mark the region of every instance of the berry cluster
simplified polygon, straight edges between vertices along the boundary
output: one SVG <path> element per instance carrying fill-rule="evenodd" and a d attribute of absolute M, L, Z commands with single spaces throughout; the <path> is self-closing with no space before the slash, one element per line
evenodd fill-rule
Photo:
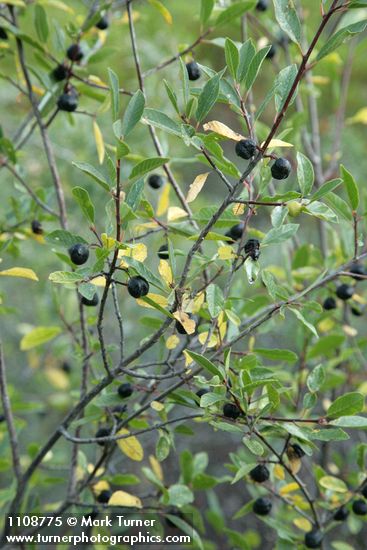
<path fill-rule="evenodd" d="M 352 298 L 355 293 L 355 286 L 346 283 L 342 283 L 337 286 L 335 291 L 336 297 L 344 302 L 348 301 Z M 358 262 L 354 262 L 350 267 L 348 271 L 351 277 L 358 282 L 363 280 L 367 276 L 367 272 L 366 268 L 362 264 Z M 323 305 L 323 310 L 329 311 L 337 308 L 337 302 L 334 296 L 329 296 L 324 299 Z M 364 310 L 359 307 L 352 305 L 350 308 L 351 313 L 356 316 L 362 316 Z"/>

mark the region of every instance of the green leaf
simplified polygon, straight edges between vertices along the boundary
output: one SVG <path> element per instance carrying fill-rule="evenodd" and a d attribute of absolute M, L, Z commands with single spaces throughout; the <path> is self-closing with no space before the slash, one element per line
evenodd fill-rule
<path fill-rule="evenodd" d="M 301 312 L 297 309 L 293 308 L 288 308 L 304 325 L 307 328 L 317 337 L 318 337 L 318 334 L 315 327 L 305 319 Z"/>
<path fill-rule="evenodd" d="M 258 74 L 262 64 L 265 58 L 271 47 L 270 45 L 263 48 L 258 52 L 254 55 L 250 63 L 245 79 L 245 86 L 247 90 L 250 90 Z"/>
<path fill-rule="evenodd" d="M 132 170 L 129 176 L 129 179 L 133 179 L 136 177 L 144 175 L 149 172 L 167 163 L 171 159 L 164 157 L 152 157 L 154 158 L 149 158 L 142 161 L 135 165 Z"/>
<path fill-rule="evenodd" d="M 246 12 L 252 9 L 256 4 L 256 0 L 250 0 L 248 1 L 236 2 L 220 13 L 216 21 L 215 26 L 226 24 L 233 19 L 242 15 Z"/>
<path fill-rule="evenodd" d="M 137 90 L 131 98 L 125 112 L 123 116 L 121 130 L 123 139 L 127 137 L 142 117 L 144 109 L 145 103 L 145 99 L 143 94 L 141 90 Z"/>
<path fill-rule="evenodd" d="M 367 428 L 367 418 L 365 417 L 359 416 L 355 416 L 351 415 L 353 416 L 342 416 L 330 422 L 333 426 L 337 426 L 345 428 L 357 428 L 361 429 L 363 428 Z"/>
<path fill-rule="evenodd" d="M 323 184 L 310 198 L 311 201 L 317 201 L 321 199 L 324 196 L 335 189 L 341 184 L 343 180 L 341 178 L 337 178 L 329 181 Z"/>
<path fill-rule="evenodd" d="M 188 355 L 200 366 L 202 367 L 213 375 L 218 375 L 222 380 L 223 378 L 221 371 L 208 359 L 202 355 L 199 354 L 190 350 L 186 350 Z"/>
<path fill-rule="evenodd" d="M 329 54 L 337 48 L 343 43 L 350 39 L 354 35 L 364 31 L 367 25 L 367 20 L 363 20 L 349 25 L 341 29 L 331 36 L 326 43 L 320 50 L 315 60 L 318 61 Z"/>
<path fill-rule="evenodd" d="M 185 111 L 189 100 L 189 84 L 188 75 L 187 71 L 186 66 L 180 55 L 179 60 L 182 79 L 182 85 L 183 98 L 185 109 Z"/>
<path fill-rule="evenodd" d="M 99 185 L 105 189 L 105 190 L 110 191 L 110 186 L 108 181 L 104 175 L 102 174 L 96 169 L 91 165 L 87 163 L 77 162 L 73 162 L 72 164 L 83 172 L 85 173 L 94 179 Z"/>
<path fill-rule="evenodd" d="M 214 284 L 210 284 L 206 290 L 206 299 L 208 307 L 209 312 L 212 318 L 216 318 L 223 309 L 224 301 L 224 297 L 222 291 L 219 286 Z"/>
<path fill-rule="evenodd" d="M 350 439 L 347 433 L 339 428 L 322 428 L 320 429 L 314 429 L 310 435 L 311 439 L 319 441 L 344 441 Z M 352 418 L 351 416 L 347 418 Z"/>
<path fill-rule="evenodd" d="M 211 14 L 214 7 L 215 1 L 216 0 L 201 0 L 200 15 L 200 20 L 203 25 L 209 20 Z"/>
<path fill-rule="evenodd" d="M 243 442 L 244 444 L 251 452 L 257 456 L 262 456 L 264 453 L 264 449 L 261 443 L 253 439 L 247 438 L 243 438 Z"/>
<path fill-rule="evenodd" d="M 194 496 L 190 489 L 186 486 L 181 484 L 175 484 L 168 488 L 168 495 L 169 499 L 168 504 L 179 507 L 179 508 L 185 505 L 193 502 Z"/>
<path fill-rule="evenodd" d="M 78 203 L 84 214 L 90 223 L 94 224 L 95 218 L 95 213 L 93 203 L 92 203 L 88 192 L 84 188 L 80 187 L 73 187 L 72 193 L 75 199 Z"/>
<path fill-rule="evenodd" d="M 80 236 L 69 232 L 65 230 L 56 230 L 45 236 L 46 241 L 54 245 L 65 246 L 63 247 L 69 248 L 75 244 L 82 243 L 87 244 L 86 240 Z"/>
<path fill-rule="evenodd" d="M 350 172 L 341 164 L 341 175 L 344 181 L 346 188 L 350 204 L 353 210 L 357 210 L 359 203 L 359 191 L 355 180 Z"/>
<path fill-rule="evenodd" d="M 45 10 L 41 5 L 37 4 L 35 7 L 35 14 L 34 16 L 36 32 L 41 42 L 47 42 L 49 31 L 47 17 Z"/>
<path fill-rule="evenodd" d="M 279 244 L 287 240 L 295 235 L 299 227 L 299 224 L 287 224 L 279 227 L 271 229 L 266 235 L 262 242 L 262 245 Z"/>
<path fill-rule="evenodd" d="M 237 71 L 239 63 L 239 53 L 238 49 L 236 45 L 230 38 L 226 38 L 225 45 L 225 57 L 227 66 L 230 73 L 234 80 L 236 80 Z"/>
<path fill-rule="evenodd" d="M 281 70 L 277 76 L 275 80 L 273 88 L 274 88 L 275 102 L 276 110 L 278 113 L 282 110 L 292 88 L 298 71 L 297 66 L 293 64 Z M 297 89 L 291 98 L 290 105 L 292 104 L 297 94 Z"/>
<path fill-rule="evenodd" d="M 61 328 L 56 326 L 41 326 L 37 327 L 25 335 L 21 340 L 20 345 L 20 350 L 24 351 L 28 350 L 45 343 L 56 337 L 56 336 L 62 332 Z"/>
<path fill-rule="evenodd" d="M 345 220 L 348 221 L 352 220 L 352 214 L 350 208 L 346 202 L 340 197 L 334 193 L 330 192 L 324 198 L 324 200 L 329 207 L 339 216 Z"/>
<path fill-rule="evenodd" d="M 322 487 L 335 492 L 342 493 L 346 493 L 348 490 L 348 488 L 344 481 L 340 479 L 333 476 L 324 476 L 319 479 L 319 483 Z"/>
<path fill-rule="evenodd" d="M 330 334 L 319 339 L 319 341 L 310 348 L 307 354 L 307 359 L 313 359 L 320 356 L 325 355 L 326 357 L 330 357 L 335 354 L 335 349 L 339 348 L 346 338 L 342 335 L 338 334 Z"/>
<path fill-rule="evenodd" d="M 190 541 L 191 540 L 195 543 L 195 547 L 199 548 L 199 550 L 205 550 L 200 536 L 197 531 L 193 528 L 191 524 L 187 523 L 177 515 L 168 514 L 164 517 L 170 518 L 169 519 L 174 525 L 178 527 L 178 529 L 190 537 Z"/>
<path fill-rule="evenodd" d="M 297 154 L 297 176 L 301 191 L 303 196 L 307 195 L 310 193 L 314 183 L 314 171 L 313 166 L 310 160 L 304 155 L 300 151 Z"/>
<path fill-rule="evenodd" d="M 339 397 L 332 403 L 328 409 L 326 414 L 328 418 L 337 418 L 343 416 L 349 416 L 362 411 L 364 407 L 364 397 L 361 393 L 355 392 L 351 392 Z"/>
<path fill-rule="evenodd" d="M 220 76 L 217 74 L 207 81 L 202 90 L 199 96 L 198 101 L 198 106 L 196 112 L 196 117 L 199 123 L 205 118 L 212 108 L 217 100 L 219 95 L 220 83 Z"/>
<path fill-rule="evenodd" d="M 166 91 L 171 103 L 175 110 L 178 115 L 180 116 L 180 111 L 178 103 L 178 99 L 176 93 L 168 82 L 164 79 L 163 81 Z"/>
<path fill-rule="evenodd" d="M 314 368 L 310 373 L 307 378 L 307 385 L 310 391 L 314 392 L 318 391 L 324 382 L 326 377 L 324 368 L 320 365 Z"/>
<path fill-rule="evenodd" d="M 111 93 L 111 97 L 112 115 L 113 121 L 117 120 L 119 116 L 120 107 L 119 84 L 119 80 L 117 75 L 112 69 L 108 68 L 108 74 L 110 86 Z"/>
<path fill-rule="evenodd" d="M 314 201 L 308 205 L 302 208 L 302 212 L 317 218 L 327 221 L 331 223 L 338 223 L 339 220 L 338 217 L 332 209 L 324 204 L 318 201 Z"/>
<path fill-rule="evenodd" d="M 49 280 L 53 282 L 53 283 L 62 284 L 73 284 L 77 282 L 81 281 L 84 279 L 83 275 L 79 274 L 75 272 L 57 271 L 52 273 L 49 276 Z"/>
<path fill-rule="evenodd" d="M 144 189 L 144 178 L 137 180 L 130 188 L 125 201 L 134 213 L 136 211 L 139 206 L 141 197 Z"/>
<path fill-rule="evenodd" d="M 241 83 L 245 78 L 252 60 L 255 55 L 256 51 L 255 47 L 251 39 L 249 39 L 244 43 L 243 43 L 240 49 L 239 54 L 239 60 L 237 72 L 237 81 Z"/>
<path fill-rule="evenodd" d="M 253 353 L 260 355 L 274 361 L 285 361 L 291 363 L 296 362 L 298 358 L 297 354 L 289 350 L 277 349 L 273 349 L 257 348 L 253 350 Z"/>
<path fill-rule="evenodd" d="M 292 41 L 298 44 L 302 43 L 301 42 L 301 27 L 297 12 L 295 8 L 293 3 L 288 0 L 274 0 L 274 5 L 275 15 L 278 23 L 281 28 L 289 37 Z"/>
<path fill-rule="evenodd" d="M 149 124 L 165 131 L 171 134 L 181 137 L 181 126 L 167 115 L 163 112 L 155 109 L 145 108 L 143 115 L 143 121 L 145 121 Z"/>

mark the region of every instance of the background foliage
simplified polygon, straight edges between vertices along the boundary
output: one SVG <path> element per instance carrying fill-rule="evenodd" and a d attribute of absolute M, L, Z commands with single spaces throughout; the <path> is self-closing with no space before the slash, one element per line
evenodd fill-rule
<path fill-rule="evenodd" d="M 1 510 L 41 512 L 103 508 L 98 500 L 101 490 L 111 491 L 109 506 L 160 511 L 187 533 L 194 522 L 196 545 L 201 548 L 301 548 L 310 530 L 324 533 L 323 548 L 365 548 L 366 518 L 352 513 L 344 523 L 332 521 L 335 510 L 360 498 L 366 478 L 366 384 L 365 281 L 345 275 L 365 253 L 366 194 L 364 184 L 367 105 L 365 54 L 366 2 L 274 1 L 264 13 L 255 9 L 255 1 L 238 2 L 206 0 L 192 2 L 142 1 L 91 2 L 42 0 L 31 2 L 19 0 L 0 3 L 1 25 L 8 37 L 0 41 L 2 105 L 0 151 L 1 179 L 1 333 L 3 352 L 1 375 L 4 412 L 0 426 Z M 65 51 L 77 41 L 85 54 L 80 62 L 73 63 L 67 80 L 55 82 L 50 72 L 66 59 Z M 125 284 L 138 274 L 150 282 L 150 293 L 145 301 L 130 297 Z M 72 115 L 57 108 L 57 100 L 70 84 L 78 91 L 78 108 Z M 78 268 L 68 257 L 69 245 L 86 241 L 90 250 L 89 262 Z M 251 134 L 259 148 L 248 162 L 234 154 L 237 140 Z M 272 179 L 270 168 L 278 156 L 291 162 L 291 175 L 283 181 Z M 272 512 L 259 520 L 251 507 L 260 496 L 271 498 Z M 247 475 L 259 463 L 267 466 L 271 479 L 260 485 Z M 260 240 L 261 257 L 253 262 L 243 247 L 249 238 Z M 195 59 L 200 64 L 201 80 L 188 82 L 185 64 Z M 242 220 L 243 236 L 235 243 L 224 235 Z M 341 300 L 334 294 L 342 284 L 354 287 L 351 300 Z M 150 173 L 162 174 L 165 184 L 154 190 L 147 182 Z M 132 384 L 133 394 L 122 400 L 116 390 L 123 382 Z M 91 298 L 97 290 L 100 305 L 84 308 L 80 296 Z M 242 414 L 235 420 L 222 413 L 229 402 Z M 106 439 L 98 445 L 94 438 L 99 428 L 108 428 Z M 94 26 L 106 12 L 110 23 L 105 31 Z M 321 306 L 330 295 L 336 299 L 336 309 L 326 310 Z M 290 452 L 295 443 L 306 453 L 301 459 Z M 162 261 L 156 253 L 167 243 L 169 256 Z M 42 235 L 31 230 L 34 219 L 42 224 Z M 160 530 L 177 532 L 162 519 Z M 177 331 L 177 318 L 189 334 Z M 296 98 L 291 85 L 300 81 Z M 320 37 L 316 33 L 324 20 L 326 24 Z M 275 56 L 265 57 L 272 43 Z M 210 391 L 197 398 L 200 387 Z"/>

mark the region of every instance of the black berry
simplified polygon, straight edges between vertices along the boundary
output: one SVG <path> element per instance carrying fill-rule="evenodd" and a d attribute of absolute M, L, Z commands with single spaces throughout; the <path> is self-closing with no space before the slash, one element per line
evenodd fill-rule
<path fill-rule="evenodd" d="M 257 261 L 260 255 L 260 242 L 256 239 L 249 239 L 245 244 L 244 248 L 245 254 L 249 255 L 249 256 L 253 261 Z"/>
<path fill-rule="evenodd" d="M 86 306 L 97 306 L 99 302 L 99 298 L 96 292 L 91 299 L 89 299 L 84 296 L 82 296 L 81 301 L 82 304 Z"/>
<path fill-rule="evenodd" d="M 235 419 L 236 419 L 240 416 L 241 412 L 237 405 L 233 403 L 226 403 L 223 408 L 223 415 L 228 418 Z"/>
<path fill-rule="evenodd" d="M 96 498 L 96 500 L 100 503 L 107 504 L 110 499 L 112 495 L 112 491 L 108 490 L 102 490 L 98 495 Z"/>
<path fill-rule="evenodd" d="M 352 306 L 351 309 L 351 313 L 355 316 L 362 316 L 363 314 L 363 313 L 362 309 L 358 308 L 354 306 Z"/>
<path fill-rule="evenodd" d="M 296 443 L 294 443 L 288 446 L 288 451 L 296 457 L 299 458 L 301 458 L 306 455 L 305 454 L 304 450 Z"/>
<path fill-rule="evenodd" d="M 271 168 L 271 173 L 273 178 L 279 180 L 287 179 L 291 171 L 291 166 L 288 160 L 284 158 L 278 158 L 273 164 Z"/>
<path fill-rule="evenodd" d="M 60 64 L 52 71 L 51 76 L 52 76 L 54 80 L 58 81 L 58 82 L 66 79 L 68 74 L 68 70 L 66 66 L 64 64 Z"/>
<path fill-rule="evenodd" d="M 126 398 L 131 396 L 133 392 L 133 386 L 129 383 L 124 383 L 120 385 L 117 390 L 118 394 L 121 398 Z"/>
<path fill-rule="evenodd" d="M 354 288 L 351 286 L 347 284 L 341 284 L 336 290 L 336 294 L 340 299 L 344 301 L 348 300 L 353 297 L 354 292 Z"/>
<path fill-rule="evenodd" d="M 326 310 L 331 310 L 336 309 L 337 306 L 336 301 L 333 297 L 328 297 L 324 300 L 323 305 L 323 309 Z"/>
<path fill-rule="evenodd" d="M 172 516 L 178 517 L 178 518 L 182 519 L 184 518 L 183 514 L 180 510 L 174 509 L 170 509 L 169 511 L 168 509 L 168 514 Z M 169 517 L 165 517 L 165 521 L 168 526 L 173 528 L 177 528 L 177 525 L 172 522 Z"/>
<path fill-rule="evenodd" d="M 352 505 L 353 512 L 357 515 L 363 516 L 367 515 L 367 503 L 365 500 L 361 499 L 358 499 L 354 501 Z"/>
<path fill-rule="evenodd" d="M 79 44 L 75 43 L 70 46 L 67 50 L 67 57 L 72 61 L 80 61 L 83 57 L 83 52 Z"/>
<path fill-rule="evenodd" d="M 5 421 L 5 415 L 1 414 L 0 415 L 0 423 Z"/>
<path fill-rule="evenodd" d="M 2 40 L 6 40 L 8 39 L 8 35 L 6 31 L 3 27 L 0 27 L 0 39 Z"/>
<path fill-rule="evenodd" d="M 314 529 L 307 533 L 306 533 L 304 541 L 307 548 L 318 548 L 322 545 L 323 536 L 322 532 L 317 529 Z"/>
<path fill-rule="evenodd" d="M 354 274 L 353 279 L 358 280 L 364 280 L 358 276 L 360 275 L 363 276 L 366 276 L 366 270 L 364 266 L 357 262 L 352 264 L 348 271 Z"/>
<path fill-rule="evenodd" d="M 333 516 L 333 519 L 336 521 L 345 521 L 347 518 L 349 514 L 349 510 L 346 507 L 342 506 L 341 507 L 337 509 Z"/>
<path fill-rule="evenodd" d="M 195 81 L 199 79 L 201 75 L 201 71 L 198 65 L 195 61 L 192 61 L 188 63 L 187 62 L 186 67 L 187 71 L 189 80 L 191 81 Z"/>
<path fill-rule="evenodd" d="M 91 519 L 92 521 L 98 517 L 98 509 L 94 508 L 96 509 L 90 510 L 92 511 L 85 514 L 84 514 L 83 518 L 85 518 L 87 520 Z"/>
<path fill-rule="evenodd" d="M 117 405 L 115 406 L 110 410 L 116 415 L 120 415 L 127 411 L 127 405 L 125 404 L 121 405 Z"/>
<path fill-rule="evenodd" d="M 361 489 L 361 493 L 367 500 L 367 484 L 365 484 L 363 488 Z"/>
<path fill-rule="evenodd" d="M 164 245 L 161 246 L 158 251 L 158 257 L 161 259 L 168 259 L 169 257 L 168 246 L 164 244 Z"/>
<path fill-rule="evenodd" d="M 176 321 L 175 324 L 175 328 L 179 334 L 181 334 L 186 335 L 187 333 L 183 325 L 178 321 Z"/>
<path fill-rule="evenodd" d="M 268 8 L 268 1 L 266 0 L 260 0 L 257 2 L 256 9 L 257 11 L 261 11 L 262 12 L 266 11 Z"/>
<path fill-rule="evenodd" d="M 235 148 L 236 155 L 246 160 L 248 160 L 253 157 L 256 151 L 256 143 L 254 140 L 250 139 L 244 139 L 237 142 Z"/>
<path fill-rule="evenodd" d="M 154 189 L 158 189 L 163 186 L 164 182 L 164 178 L 161 175 L 157 174 L 151 174 L 148 178 L 148 184 Z"/>
<path fill-rule="evenodd" d="M 72 369 L 71 370 L 71 366 L 68 362 L 64 361 L 61 366 L 61 368 L 64 372 L 68 374 L 70 373 Z"/>
<path fill-rule="evenodd" d="M 76 94 L 74 93 L 64 93 L 59 96 L 57 103 L 58 108 L 62 111 L 70 112 L 74 112 L 77 108 L 78 106 L 78 98 Z"/>
<path fill-rule="evenodd" d="M 110 429 L 106 428 L 99 428 L 95 435 L 95 438 L 100 438 L 110 436 Z M 101 446 L 104 446 L 109 443 L 106 441 L 100 441 L 96 443 Z"/>
<path fill-rule="evenodd" d="M 137 276 L 130 278 L 128 284 L 128 291 L 131 296 L 135 298 L 141 298 L 142 296 L 146 296 L 149 292 L 149 283 L 143 277 Z"/>
<path fill-rule="evenodd" d="M 107 16 L 105 14 L 95 25 L 98 29 L 103 30 L 107 29 L 109 26 L 109 21 Z"/>
<path fill-rule="evenodd" d="M 204 395 L 210 392 L 211 391 L 205 388 L 203 388 L 199 389 L 196 393 L 196 395 L 199 399 Z"/>
<path fill-rule="evenodd" d="M 33 220 L 31 223 L 31 228 L 33 233 L 39 235 L 43 234 L 43 230 L 41 222 L 40 222 L 37 220 Z"/>
<path fill-rule="evenodd" d="M 244 228 L 244 222 L 240 222 L 240 223 L 235 225 L 231 227 L 227 233 L 225 235 L 230 238 L 234 241 L 239 240 L 242 236 Z"/>
<path fill-rule="evenodd" d="M 254 481 L 259 483 L 263 483 L 269 479 L 270 475 L 268 468 L 264 465 L 259 464 L 261 465 L 258 465 L 249 472 L 250 478 Z"/>
<path fill-rule="evenodd" d="M 88 247 L 84 244 L 80 243 L 77 243 L 69 248 L 69 250 L 68 250 L 70 258 L 73 263 L 77 265 L 81 265 L 85 263 L 88 259 L 89 255 L 89 251 Z"/>
<path fill-rule="evenodd" d="M 267 54 L 266 53 L 266 58 L 269 59 L 273 59 L 275 56 L 277 52 L 277 49 L 275 45 L 271 45 L 271 46 Z"/>
<path fill-rule="evenodd" d="M 272 508 L 272 503 L 268 498 L 264 497 L 259 497 L 261 498 L 256 499 L 254 503 L 253 504 L 253 510 L 255 514 L 259 515 L 264 516 L 269 514 Z"/>

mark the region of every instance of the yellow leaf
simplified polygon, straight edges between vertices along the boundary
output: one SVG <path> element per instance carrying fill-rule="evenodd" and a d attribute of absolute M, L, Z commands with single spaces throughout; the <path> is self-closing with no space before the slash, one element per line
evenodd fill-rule
<path fill-rule="evenodd" d="M 115 246 L 116 242 L 116 241 L 113 237 L 109 237 L 106 233 L 102 233 L 101 235 L 101 239 L 104 246 L 104 247 L 108 248 L 112 248 Z"/>
<path fill-rule="evenodd" d="M 150 405 L 152 409 L 158 412 L 164 410 L 164 404 L 157 401 L 152 401 Z"/>
<path fill-rule="evenodd" d="M 42 5 L 46 5 L 54 7 L 64 11 L 70 14 L 74 14 L 75 13 L 74 9 L 69 6 L 65 3 L 60 0 L 38 0 L 38 3 Z"/>
<path fill-rule="evenodd" d="M 103 86 L 107 88 L 108 86 L 99 76 L 93 75 L 89 75 L 88 80 L 91 82 L 100 86 Z"/>
<path fill-rule="evenodd" d="M 193 202 L 196 198 L 200 192 L 204 185 L 209 174 L 209 172 L 201 174 L 200 174 L 195 178 L 194 182 L 190 185 L 188 193 L 186 199 L 187 203 Z"/>
<path fill-rule="evenodd" d="M 209 341 L 207 345 L 208 348 L 211 348 L 216 346 L 218 341 L 216 336 L 214 335 L 216 334 L 212 334 Z M 200 333 L 199 337 L 198 338 L 200 343 L 203 345 L 206 343 L 208 336 L 209 332 L 207 331 Z"/>
<path fill-rule="evenodd" d="M 15 267 L 14 268 L 10 268 L 6 270 L 0 271 L 0 276 L 8 276 L 15 277 L 24 278 L 36 281 L 40 281 L 39 280 L 37 276 L 33 270 L 27 268 Z"/>
<path fill-rule="evenodd" d="M 96 146 L 98 156 L 99 164 L 103 164 L 105 153 L 105 147 L 103 137 L 100 129 L 98 124 L 94 119 L 93 121 L 93 129 Z"/>
<path fill-rule="evenodd" d="M 285 142 L 279 139 L 272 139 L 269 144 L 268 146 L 268 150 L 269 148 L 282 147 L 293 147 L 293 144 L 287 143 L 289 142 Z M 263 144 L 260 146 L 263 146 L 264 142 Z"/>
<path fill-rule="evenodd" d="M 325 319 L 319 322 L 317 326 L 317 330 L 323 333 L 325 333 L 331 330 L 335 325 L 335 323 L 333 319 L 329 318 L 325 318 Z"/>
<path fill-rule="evenodd" d="M 142 243 L 132 245 L 128 248 L 119 250 L 118 255 L 119 258 L 124 257 L 122 256 L 131 257 L 137 261 L 142 262 L 144 262 L 147 257 L 147 249 L 146 245 Z M 123 261 L 122 264 L 124 263 Z"/>
<path fill-rule="evenodd" d="M 91 463 L 90 462 L 87 466 L 87 472 L 91 474 L 93 472 L 94 472 L 95 465 Z M 104 474 L 105 470 L 103 467 L 102 468 L 98 468 L 95 474 L 95 477 L 98 477 Z"/>
<path fill-rule="evenodd" d="M 168 24 L 172 24 L 172 16 L 168 9 L 158 0 L 148 0 L 150 4 L 156 8 L 160 13 L 164 19 Z"/>
<path fill-rule="evenodd" d="M 312 527 L 312 525 L 310 521 L 305 518 L 301 517 L 303 518 L 295 518 L 293 521 L 294 525 L 300 529 L 305 532 L 307 532 L 311 531 Z"/>
<path fill-rule="evenodd" d="M 194 313 L 198 313 L 201 308 L 205 300 L 205 294 L 206 293 L 202 292 L 196 296 L 194 300 L 194 303 L 191 310 L 193 314 Z"/>
<path fill-rule="evenodd" d="M 231 246 L 222 246 L 218 248 L 218 256 L 220 260 L 229 260 L 233 258 L 234 258 L 235 255 L 233 250 Z"/>
<path fill-rule="evenodd" d="M 117 444 L 122 452 L 132 460 L 137 461 L 142 461 L 144 456 L 144 452 L 142 446 L 138 440 L 135 436 L 131 436 L 125 439 L 121 439 L 117 440 Z M 126 435 L 130 432 L 126 429 L 122 429 L 115 435 Z"/>
<path fill-rule="evenodd" d="M 301 460 L 299 458 L 295 458 L 291 460 L 290 459 L 289 464 L 290 468 L 293 474 L 297 474 L 301 468 L 302 464 Z"/>
<path fill-rule="evenodd" d="M 24 1 L 22 0 L 3 0 L 2 3 L 9 5 L 21 7 L 26 7 L 26 5 Z"/>
<path fill-rule="evenodd" d="M 111 489 L 110 488 L 109 482 L 102 480 L 93 485 L 93 493 L 98 496 L 102 491 Z"/>
<path fill-rule="evenodd" d="M 106 283 L 106 280 L 104 276 L 99 276 L 90 280 L 89 282 L 94 285 L 100 287 L 105 287 Z"/>
<path fill-rule="evenodd" d="M 160 195 L 157 206 L 156 214 L 157 216 L 161 216 L 166 213 L 169 207 L 169 199 L 170 187 L 169 185 L 165 185 Z"/>
<path fill-rule="evenodd" d="M 108 504 L 111 506 L 118 506 L 138 508 L 141 509 L 143 506 L 141 500 L 136 496 L 130 494 L 124 491 L 119 490 L 119 491 L 114 492 L 109 500 Z"/>
<path fill-rule="evenodd" d="M 358 331 L 357 329 L 346 324 L 344 324 L 342 328 L 343 328 L 344 333 L 348 336 L 352 337 L 356 337 L 358 335 Z"/>
<path fill-rule="evenodd" d="M 169 304 L 167 298 L 161 295 L 153 293 L 149 293 L 146 297 L 150 299 L 160 306 L 165 307 Z M 143 307 L 155 309 L 155 308 L 143 300 L 141 299 L 137 299 L 136 302 L 139 305 Z"/>
<path fill-rule="evenodd" d="M 154 456 L 150 455 L 149 457 L 149 461 L 152 469 L 156 476 L 160 481 L 163 481 L 163 472 L 160 464 L 156 458 Z"/>
<path fill-rule="evenodd" d="M 240 134 L 237 133 L 230 129 L 229 127 L 222 123 L 218 121 L 212 121 L 203 125 L 204 130 L 207 131 L 212 131 L 222 136 L 226 137 L 235 141 L 239 141 L 243 139 L 245 139 L 245 137 Z"/>
<path fill-rule="evenodd" d="M 158 268 L 159 273 L 164 281 L 169 287 L 173 282 L 173 277 L 171 268 L 169 264 L 166 260 L 160 260 L 160 262 Z"/>
<path fill-rule="evenodd" d="M 180 218 L 185 217 L 187 216 L 187 212 L 184 210 L 178 207 L 171 207 L 168 209 L 168 213 L 167 217 L 168 221 L 173 221 Z"/>
<path fill-rule="evenodd" d="M 234 214 L 235 215 L 239 216 L 243 215 L 243 214 L 245 210 L 245 205 L 242 203 L 236 203 L 238 204 L 234 204 L 232 210 Z"/>
<path fill-rule="evenodd" d="M 180 322 L 184 328 L 187 334 L 193 334 L 195 331 L 196 326 L 195 321 L 188 316 L 188 314 L 182 311 L 177 311 L 173 313 L 174 318 Z"/>
<path fill-rule="evenodd" d="M 63 390 L 68 389 L 70 385 L 70 381 L 66 373 L 59 369 L 50 367 L 45 370 L 45 377 L 47 378 L 51 385 L 58 389 Z"/>
<path fill-rule="evenodd" d="M 351 117 L 346 120 L 347 124 L 357 124 L 355 123 L 367 124 L 367 107 L 364 107 L 359 110 L 353 117 Z"/>
<path fill-rule="evenodd" d="M 298 483 L 294 482 L 291 482 L 281 487 L 279 491 L 279 494 L 283 496 L 289 493 L 299 490 L 299 486 Z"/>
<path fill-rule="evenodd" d="M 176 348 L 180 341 L 177 335 L 171 335 L 166 341 L 166 347 L 168 350 L 172 350 Z"/>
<path fill-rule="evenodd" d="M 20 345 L 20 350 L 25 351 L 31 349 L 39 345 L 41 345 L 56 337 L 61 331 L 61 328 L 56 326 L 39 326 L 32 330 L 24 336 L 21 340 Z"/>
<path fill-rule="evenodd" d="M 330 82 L 330 78 L 328 77 L 323 76 L 319 75 L 315 75 L 311 77 L 311 79 L 312 83 L 317 85 L 326 85 Z"/>
<path fill-rule="evenodd" d="M 285 474 L 284 469 L 280 464 L 276 464 L 274 467 L 273 472 L 275 477 L 279 480 L 284 480 L 285 478 Z"/>

